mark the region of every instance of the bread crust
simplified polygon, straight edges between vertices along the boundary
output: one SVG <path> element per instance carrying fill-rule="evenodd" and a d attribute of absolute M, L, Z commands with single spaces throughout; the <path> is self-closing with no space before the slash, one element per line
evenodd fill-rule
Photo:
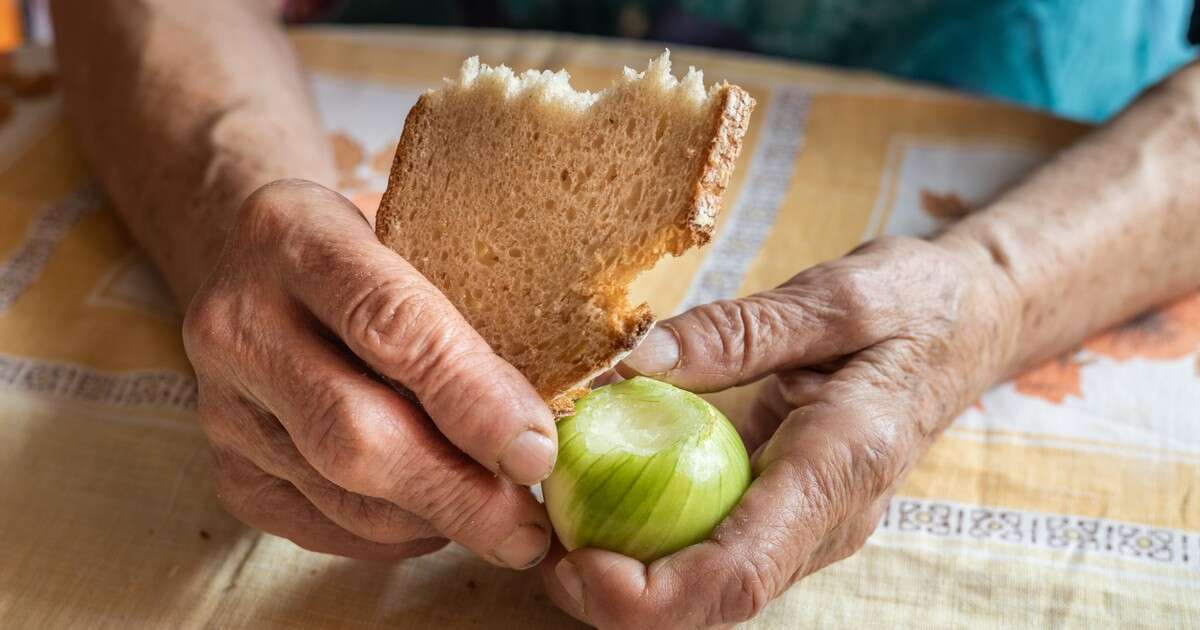
<path fill-rule="evenodd" d="M 714 109 L 711 137 L 704 159 L 697 162 L 697 170 L 688 213 L 681 220 L 682 226 L 689 230 L 693 246 L 704 245 L 711 240 L 721 199 L 734 169 L 756 101 L 744 89 L 726 83 L 720 88 L 719 105 Z M 574 401 L 588 393 L 591 381 L 614 367 L 641 342 L 655 323 L 655 317 L 646 304 L 641 304 L 634 312 L 624 335 L 614 340 L 613 351 L 608 361 L 590 367 L 587 375 L 573 387 L 554 396 L 548 403 L 555 415 L 568 415 L 574 412 Z"/>
<path fill-rule="evenodd" d="M 692 236 L 694 246 L 707 244 L 711 240 L 720 206 L 720 200 L 732 174 L 756 102 L 743 88 L 725 83 L 720 88 L 719 106 L 715 109 L 712 124 L 711 140 L 704 160 L 698 163 L 690 210 L 684 221 Z"/>
<path fill-rule="evenodd" d="M 674 221 L 687 237 L 675 240 L 670 252 L 677 255 L 692 246 L 703 245 L 711 240 L 722 195 L 729 182 L 755 102 L 745 90 L 726 83 L 717 88 L 717 105 L 712 108 L 709 139 L 695 165 L 688 205 Z M 404 185 L 414 169 L 425 168 L 423 156 L 432 149 L 423 145 L 426 141 L 427 118 L 432 112 L 431 98 L 426 94 L 421 96 L 408 113 L 389 174 L 387 189 L 382 197 L 376 221 L 377 238 L 390 246 L 400 238 L 398 195 L 404 194 Z M 541 392 L 551 410 L 559 417 L 574 413 L 574 401 L 588 393 L 591 380 L 614 367 L 640 343 L 654 325 L 656 318 L 645 303 L 625 313 L 615 313 L 622 325 L 608 340 L 609 350 L 603 359 L 575 366 L 571 372 L 579 375 L 573 385 L 551 392 Z"/>
<path fill-rule="evenodd" d="M 401 173 L 412 165 L 404 160 L 405 156 L 414 155 L 419 139 L 420 130 L 424 128 L 424 119 L 429 113 L 429 100 L 427 94 L 422 94 L 407 114 L 403 130 L 389 171 L 388 184 L 379 204 L 376 219 L 376 237 L 386 245 L 395 237 L 397 205 L 394 201 L 401 188 Z"/>

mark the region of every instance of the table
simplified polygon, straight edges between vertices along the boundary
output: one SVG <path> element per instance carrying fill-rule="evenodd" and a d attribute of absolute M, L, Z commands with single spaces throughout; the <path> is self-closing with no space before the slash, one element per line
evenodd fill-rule
<path fill-rule="evenodd" d="M 316 555 L 238 524 L 215 501 L 205 440 L 194 422 L 195 386 L 179 340 L 180 314 L 89 178 L 54 95 L 7 96 L 15 107 L 0 131 L 0 620 L 10 628 L 376 627 L 505 628 L 570 627 L 575 623 L 551 606 L 534 574 L 496 570 L 455 547 L 392 567 Z M 802 582 L 765 611 L 750 627 L 1200 627 L 1200 293 L 1098 336 L 1071 353 L 993 389 L 940 439 L 901 488 L 875 535 L 858 555 Z M 673 54 L 677 67 L 702 66 L 709 80 L 726 79 L 746 87 L 760 102 L 713 244 L 655 267 L 636 282 L 634 292 L 663 316 L 689 304 L 763 289 L 877 234 L 923 234 L 978 205 L 1088 129 L 1038 113 L 873 76 L 737 54 L 678 48 Z M 420 91 L 453 74 L 470 54 L 517 67 L 566 67 L 583 88 L 603 88 L 623 65 L 640 67 L 660 50 L 649 44 L 492 32 L 322 28 L 293 31 L 338 157 L 344 191 L 366 208 L 377 202 L 407 109 Z M 713 397 L 730 414 L 741 413 L 750 391 L 743 389 Z M 22 63 L 48 65 L 47 51 L 24 50 Z"/>

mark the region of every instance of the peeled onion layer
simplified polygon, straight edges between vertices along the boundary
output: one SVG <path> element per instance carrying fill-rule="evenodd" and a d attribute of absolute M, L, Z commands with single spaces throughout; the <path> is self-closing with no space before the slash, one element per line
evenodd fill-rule
<path fill-rule="evenodd" d="M 752 478 L 747 450 L 732 424 L 718 409 L 697 395 L 650 378 L 638 377 L 597 389 L 576 403 L 576 413 L 558 423 L 559 453 L 555 470 L 542 484 L 547 510 L 558 537 L 568 550 L 586 547 L 607 549 L 647 563 L 705 539 L 737 503 Z"/>

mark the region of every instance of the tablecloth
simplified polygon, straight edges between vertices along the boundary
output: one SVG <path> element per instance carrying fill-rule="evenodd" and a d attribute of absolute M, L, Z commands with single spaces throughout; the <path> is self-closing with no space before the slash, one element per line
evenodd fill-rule
<path fill-rule="evenodd" d="M 378 627 L 501 628 L 571 627 L 575 623 L 547 601 L 536 575 L 492 568 L 457 547 L 391 566 L 316 555 L 241 525 L 222 511 L 214 497 L 206 443 L 195 422 L 196 385 L 180 343 L 180 313 L 87 174 L 56 95 L 12 88 L 0 87 L 7 114 L 0 128 L 0 626 L 8 628 Z M 863 551 L 794 586 L 748 627 L 1200 627 L 1200 295 L 1193 295 L 1091 339 L 1077 350 L 991 390 L 946 432 L 903 485 Z M 676 67 L 702 66 L 709 81 L 726 79 L 746 87 L 759 102 L 713 243 L 644 273 L 633 290 L 663 316 L 701 302 L 766 288 L 879 234 L 923 234 L 979 205 L 1088 129 L 1038 113 L 872 76 L 736 54 L 677 48 Z M 344 192 L 366 208 L 377 202 L 406 111 L 421 91 L 454 74 L 466 55 L 520 68 L 568 68 L 578 88 L 601 89 L 625 65 L 640 67 L 660 49 L 648 44 L 495 32 L 323 28 L 292 31 L 338 158 Z M 750 391 L 746 388 L 713 397 L 729 414 L 743 413 Z M 51 66 L 48 50 L 23 50 L 25 72 Z"/>

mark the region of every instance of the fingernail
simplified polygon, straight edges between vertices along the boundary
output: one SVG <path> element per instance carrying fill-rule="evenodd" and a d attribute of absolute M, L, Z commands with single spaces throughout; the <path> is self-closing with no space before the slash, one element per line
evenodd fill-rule
<path fill-rule="evenodd" d="M 532 485 L 545 479 L 553 471 L 556 455 L 556 444 L 548 437 L 534 430 L 525 430 L 516 437 L 512 439 L 503 453 L 498 463 L 502 473 L 513 482 L 525 485 Z"/>
<path fill-rule="evenodd" d="M 539 563 L 549 550 L 549 538 L 545 528 L 537 524 L 530 523 L 521 525 L 505 540 L 494 549 L 493 554 L 501 563 L 515 569 L 527 569 Z"/>
<path fill-rule="evenodd" d="M 651 376 L 664 374 L 677 367 L 680 357 L 680 349 L 676 335 L 668 329 L 660 326 L 653 327 L 643 340 L 623 361 L 624 365 L 642 374 Z"/>
<path fill-rule="evenodd" d="M 555 572 L 561 584 L 565 590 L 582 610 L 583 605 L 583 583 L 578 569 L 570 560 L 563 559 L 556 565 Z"/>

